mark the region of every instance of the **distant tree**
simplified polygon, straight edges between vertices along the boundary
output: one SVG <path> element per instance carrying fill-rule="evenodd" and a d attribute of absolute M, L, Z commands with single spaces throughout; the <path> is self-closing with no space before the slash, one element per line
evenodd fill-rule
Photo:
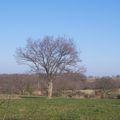
<path fill-rule="evenodd" d="M 54 81 L 54 92 L 58 91 L 59 92 L 61 93 L 65 90 L 79 90 L 83 88 L 84 88 L 84 84 L 86 80 L 87 79 L 85 75 L 81 73 L 70 73 L 72 72 L 63 74 L 55 79 L 57 79 L 58 80 Z"/>
<path fill-rule="evenodd" d="M 115 87 L 113 81 L 111 77 L 104 77 L 96 79 L 95 85 L 97 89 L 101 89 L 103 92 L 103 98 L 105 98 L 107 93 L 113 88 Z"/>
<path fill-rule="evenodd" d="M 16 51 L 16 55 L 17 61 L 18 61 L 27 65 L 30 66 L 31 70 L 37 73 L 41 73 L 45 74 L 48 82 L 48 88 L 47 93 L 48 91 L 48 96 L 50 99 L 52 95 L 53 85 L 53 81 L 57 75 L 58 75 L 67 71 L 74 71 L 78 69 L 79 67 L 78 63 L 82 61 L 79 58 L 79 56 L 75 46 L 71 38 L 60 37 L 56 38 L 48 36 L 47 36 L 40 40 L 35 40 L 37 41 L 31 40 L 33 39 L 27 41 L 27 44 L 25 48 L 18 48 Z"/>

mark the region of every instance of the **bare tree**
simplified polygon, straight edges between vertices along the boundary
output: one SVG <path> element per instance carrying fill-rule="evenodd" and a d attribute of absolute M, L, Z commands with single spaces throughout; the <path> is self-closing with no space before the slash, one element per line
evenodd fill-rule
<path fill-rule="evenodd" d="M 79 56 L 75 46 L 71 38 L 60 37 L 56 38 L 48 36 L 47 36 L 42 39 L 40 41 L 40 39 L 35 41 L 31 39 L 28 40 L 25 48 L 18 48 L 16 51 L 16 55 L 17 61 L 28 65 L 30 66 L 31 70 L 37 73 L 44 73 L 46 76 L 48 83 L 48 88 L 47 93 L 48 91 L 48 97 L 51 98 L 52 94 L 53 85 L 53 81 L 58 74 L 68 71 L 73 71 L 78 69 L 75 68 L 79 68 L 78 65 L 79 61 L 80 63 L 81 61 L 79 58 Z"/>
<path fill-rule="evenodd" d="M 115 88 L 115 85 L 111 77 L 104 77 L 100 78 L 96 79 L 96 80 L 95 84 L 96 88 L 101 89 L 103 93 L 103 96 L 101 97 L 105 98 L 106 97 L 106 93 L 107 94 L 112 90 L 110 89 Z"/>

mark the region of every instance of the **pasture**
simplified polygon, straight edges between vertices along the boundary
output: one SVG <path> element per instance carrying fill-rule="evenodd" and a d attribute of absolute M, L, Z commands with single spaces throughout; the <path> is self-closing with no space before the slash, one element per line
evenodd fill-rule
<path fill-rule="evenodd" d="M 19 99 L 0 99 L 0 120 L 119 120 L 120 118 L 120 100 L 118 99 L 81 99 L 63 98 L 55 98 L 49 99 L 45 97 L 23 97 Z"/>

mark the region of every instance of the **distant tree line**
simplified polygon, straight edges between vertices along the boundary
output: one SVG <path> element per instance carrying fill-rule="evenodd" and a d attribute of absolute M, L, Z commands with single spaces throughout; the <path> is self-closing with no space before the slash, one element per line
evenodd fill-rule
<path fill-rule="evenodd" d="M 47 95 L 47 81 L 45 75 L 43 74 L 39 75 L 41 74 L 4 74 L 0 75 L 0 94 L 13 94 L 26 95 L 30 95 L 34 94 L 39 95 Z M 76 90 L 85 89 L 99 89 L 103 90 L 104 93 L 106 93 L 110 90 L 116 88 L 120 88 L 120 79 L 117 77 L 112 78 L 110 77 L 105 77 L 97 78 L 93 81 L 90 81 L 84 74 L 74 73 L 66 73 L 56 77 L 56 80 L 52 83 L 54 84 L 53 91 L 53 95 L 58 96 L 60 96 L 62 92 L 63 91 L 68 90 L 72 90 L 72 91 Z"/>
<path fill-rule="evenodd" d="M 47 94 L 47 80 L 44 74 L 3 74 L 1 75 L 0 76 L 0 91 L 1 95 L 3 93 L 10 94 L 8 93 L 14 94 L 12 93 L 17 94 L 31 94 L 35 91 L 40 91 L 45 94 Z M 64 74 L 60 76 L 56 77 L 56 79 L 53 84 L 54 84 L 54 86 L 53 91 L 55 92 L 59 91 L 59 92 L 66 89 L 78 89 L 82 87 L 83 87 L 84 81 L 86 80 L 86 76 L 82 74 L 74 73 L 66 73 L 68 74 Z"/>

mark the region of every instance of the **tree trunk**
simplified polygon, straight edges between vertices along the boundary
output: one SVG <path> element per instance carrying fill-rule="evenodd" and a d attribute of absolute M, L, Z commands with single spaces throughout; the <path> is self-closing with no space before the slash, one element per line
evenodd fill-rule
<path fill-rule="evenodd" d="M 106 97 L 106 91 L 107 90 L 103 89 L 101 98 L 105 99 Z"/>
<path fill-rule="evenodd" d="M 48 92 L 47 90 L 48 94 L 48 98 L 51 98 L 52 96 L 53 86 L 53 82 L 54 81 L 50 80 L 48 82 Z"/>

